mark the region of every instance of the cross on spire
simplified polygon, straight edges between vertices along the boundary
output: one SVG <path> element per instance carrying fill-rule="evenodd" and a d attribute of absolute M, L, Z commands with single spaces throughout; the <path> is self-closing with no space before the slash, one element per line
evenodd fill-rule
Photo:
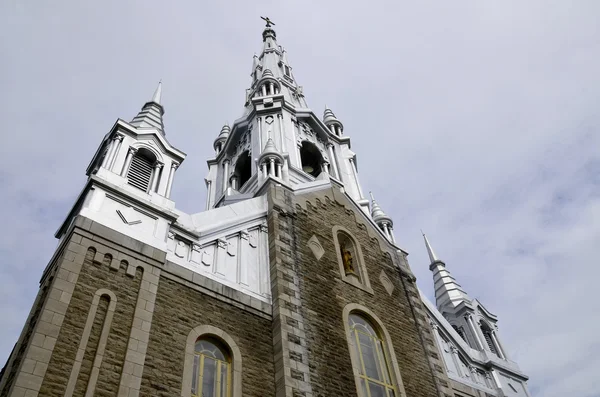
<path fill-rule="evenodd" d="M 259 17 L 264 20 L 266 23 L 266 27 L 270 27 L 275 25 L 275 23 L 270 20 L 269 17 L 261 17 L 263 16 Z"/>

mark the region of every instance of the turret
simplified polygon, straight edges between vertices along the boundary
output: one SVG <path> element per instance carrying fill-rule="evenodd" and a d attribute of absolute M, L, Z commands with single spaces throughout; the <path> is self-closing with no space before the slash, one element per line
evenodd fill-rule
<path fill-rule="evenodd" d="M 341 138 L 343 131 L 343 124 L 338 120 L 333 112 L 326 105 L 325 109 L 323 119 L 324 124 L 331 130 L 331 132 Z"/>
<path fill-rule="evenodd" d="M 283 173 L 284 157 L 277 149 L 272 139 L 269 138 L 258 160 L 259 176 L 259 181 L 265 180 L 269 177 L 283 179 Z"/>
<path fill-rule="evenodd" d="M 375 200 L 372 192 L 369 191 L 372 203 L 371 210 L 371 216 L 373 220 L 391 242 L 395 243 L 395 238 L 393 232 L 393 222 L 391 218 L 387 215 L 383 211 Z"/>
<path fill-rule="evenodd" d="M 225 124 L 222 128 L 218 136 L 215 140 L 213 145 L 215 152 L 217 156 L 222 150 L 229 136 L 230 132 L 230 128 L 228 124 Z"/>

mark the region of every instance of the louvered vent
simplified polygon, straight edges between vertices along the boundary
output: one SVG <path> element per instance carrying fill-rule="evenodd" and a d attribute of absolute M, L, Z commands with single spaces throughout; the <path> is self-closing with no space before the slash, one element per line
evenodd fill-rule
<path fill-rule="evenodd" d="M 489 348 L 492 353 L 497 354 L 497 353 L 494 342 L 493 341 L 491 335 L 489 331 L 485 330 L 483 333 L 487 344 Z"/>
<path fill-rule="evenodd" d="M 147 192 L 148 190 L 152 174 L 152 165 L 150 161 L 144 157 L 138 155 L 134 155 L 128 172 L 128 183 L 133 186 Z"/>

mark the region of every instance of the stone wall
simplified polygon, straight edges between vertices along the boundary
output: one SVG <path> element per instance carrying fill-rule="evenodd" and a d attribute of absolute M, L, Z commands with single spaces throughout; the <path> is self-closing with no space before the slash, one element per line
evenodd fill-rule
<path fill-rule="evenodd" d="M 273 357 L 271 337 L 271 321 L 269 316 L 260 316 L 221 300 L 198 291 L 172 279 L 161 277 L 158 289 L 142 383 L 141 396 L 179 396 L 181 392 L 186 341 L 192 329 L 200 325 L 211 325 L 227 333 L 235 342 L 240 350 L 242 358 L 242 384 L 243 396 L 261 397 L 274 395 L 273 376 Z"/>
<path fill-rule="evenodd" d="M 343 313 L 345 306 L 352 303 L 366 307 L 380 319 L 390 335 L 406 393 L 410 397 L 452 395 L 450 391 L 441 391 L 438 377 L 430 360 L 432 352 L 425 346 L 428 342 L 424 336 L 431 336 L 428 326 L 423 324 L 425 317 L 415 306 L 411 296 L 418 296 L 412 276 L 403 276 L 389 253 L 383 250 L 370 225 L 366 225 L 360 214 L 324 195 L 331 190 L 295 197 L 280 187 L 269 190 L 270 201 L 269 226 L 272 274 L 279 286 L 278 290 L 273 289 L 274 305 L 274 317 L 277 310 L 283 311 L 282 322 L 284 350 L 281 365 L 275 364 L 288 376 L 284 378 L 288 391 L 280 396 L 357 396 Z M 373 294 L 342 280 L 332 230 L 336 224 L 348 230 L 360 242 Z M 321 258 L 315 255 L 307 243 L 314 235 L 323 249 Z M 388 279 L 388 291 L 381 280 L 382 270 Z M 310 383 L 310 390 L 302 390 L 302 382 Z M 390 282 L 392 286 L 391 296 L 388 292 Z M 294 343 L 301 348 L 294 349 Z"/>
<path fill-rule="evenodd" d="M 119 251 L 101 252 L 96 261 L 97 249 L 101 249 L 97 243 L 84 238 L 80 245 L 87 252 L 60 331 L 40 393 L 45 396 L 64 396 L 70 378 L 78 349 L 84 346 L 84 353 L 78 375 L 75 378 L 74 395 L 85 395 L 99 344 L 100 336 L 106 316 L 108 305 L 106 298 L 102 297 L 92 325 L 87 344 L 81 347 L 81 341 L 95 293 L 100 289 L 108 289 L 116 295 L 117 304 L 100 367 L 95 389 L 98 394 L 116 395 L 118 391 L 128 342 L 142 276 L 141 268 L 131 275 L 127 275 L 127 262 L 116 260 Z M 107 254 L 114 256 L 118 266 L 111 268 L 111 264 L 103 261 Z"/>

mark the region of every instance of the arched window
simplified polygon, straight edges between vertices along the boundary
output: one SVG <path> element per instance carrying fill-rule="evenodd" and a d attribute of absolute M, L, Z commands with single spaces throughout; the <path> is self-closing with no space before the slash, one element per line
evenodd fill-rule
<path fill-rule="evenodd" d="M 231 186 L 237 190 L 241 189 L 244 184 L 250 179 L 251 175 L 251 159 L 249 151 L 244 151 L 238 158 L 236 162 L 234 173 L 234 177 L 236 181 L 235 186 Z"/>
<path fill-rule="evenodd" d="M 452 325 L 452 327 L 465 342 L 467 342 L 466 335 L 465 337 L 464 329 L 461 327 L 456 326 L 458 325 Z"/>
<path fill-rule="evenodd" d="M 486 324 L 482 322 L 480 326 L 480 328 L 490 351 L 495 354 L 498 355 L 498 350 L 494 342 L 491 329 Z"/>
<path fill-rule="evenodd" d="M 217 340 L 210 338 L 201 338 L 196 341 L 194 356 L 192 386 L 192 396 L 203 397 L 227 397 L 231 396 L 231 361 L 230 356 L 227 351 Z"/>
<path fill-rule="evenodd" d="M 391 376 L 389 359 L 386 355 L 383 339 L 368 320 L 362 316 L 356 313 L 351 313 L 348 317 L 348 324 L 350 329 L 352 341 L 352 347 L 354 350 L 354 355 L 358 360 L 358 374 L 360 387 L 359 392 L 362 397 L 391 397 L 396 395 L 396 392 L 393 380 Z"/>
<path fill-rule="evenodd" d="M 321 172 L 321 166 L 323 162 L 323 158 L 318 148 L 312 143 L 307 141 L 303 141 L 300 149 L 300 153 L 302 168 L 303 171 L 311 175 L 316 178 Z"/>
<path fill-rule="evenodd" d="M 153 153 L 146 149 L 140 148 L 132 157 L 130 166 L 127 174 L 128 184 L 133 186 L 146 192 L 148 192 L 150 188 L 150 184 L 152 180 L 153 172 L 153 165 L 156 161 L 156 157 Z"/>

